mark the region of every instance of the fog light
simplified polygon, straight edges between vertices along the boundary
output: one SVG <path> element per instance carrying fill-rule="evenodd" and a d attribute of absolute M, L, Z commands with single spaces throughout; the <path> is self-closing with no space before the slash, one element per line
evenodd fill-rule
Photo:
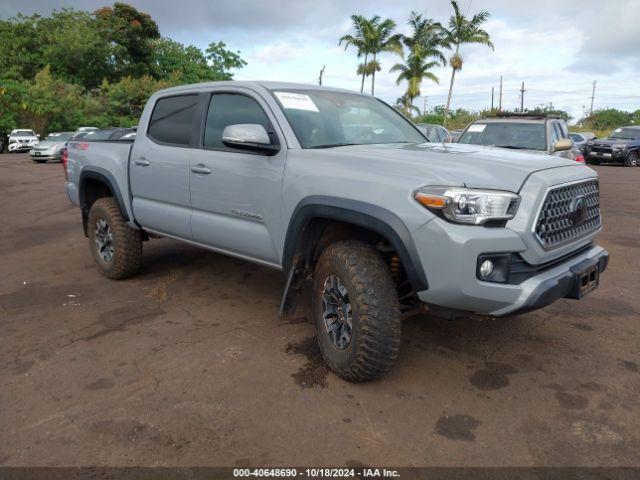
<path fill-rule="evenodd" d="M 480 267 L 480 273 L 482 278 L 486 278 L 490 276 L 493 272 L 494 268 L 494 263 L 490 260 L 486 260 L 484 261 L 483 261 Z"/>

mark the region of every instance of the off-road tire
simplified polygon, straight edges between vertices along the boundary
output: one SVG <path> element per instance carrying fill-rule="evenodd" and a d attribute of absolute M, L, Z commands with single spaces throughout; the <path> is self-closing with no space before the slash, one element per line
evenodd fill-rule
<path fill-rule="evenodd" d="M 350 240 L 333 243 L 324 250 L 319 259 L 314 272 L 312 298 L 315 327 L 320 348 L 325 361 L 332 371 L 342 378 L 352 382 L 362 382 L 380 377 L 389 371 L 397 358 L 401 339 L 401 313 L 396 291 L 389 269 L 379 252 L 366 243 Z M 340 278 L 347 290 L 352 310 L 352 332 L 350 344 L 344 350 L 336 347 L 327 332 L 324 321 L 322 299 L 325 281 L 332 274 Z"/>
<path fill-rule="evenodd" d="M 116 280 L 128 278 L 136 274 L 141 266 L 142 252 L 142 236 L 141 231 L 132 229 L 128 227 L 113 197 L 104 197 L 95 201 L 90 209 L 88 221 L 88 232 L 90 248 L 99 271 L 108 278 Z M 106 261 L 100 256 L 96 242 L 96 225 L 100 219 L 104 220 L 108 225 L 113 236 L 114 254 L 110 261 Z"/>
<path fill-rule="evenodd" d="M 640 158 L 637 151 L 634 151 L 629 153 L 625 159 L 624 164 L 627 167 L 637 167 L 640 163 Z"/>

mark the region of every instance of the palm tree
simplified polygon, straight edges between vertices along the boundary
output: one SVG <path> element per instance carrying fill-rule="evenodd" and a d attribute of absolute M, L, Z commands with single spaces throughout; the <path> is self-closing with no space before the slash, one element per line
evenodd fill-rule
<path fill-rule="evenodd" d="M 369 69 L 372 78 L 371 85 L 371 95 L 374 95 L 375 87 L 375 72 L 382 70 L 376 56 L 382 52 L 391 52 L 402 53 L 402 35 L 393 33 L 396 27 L 396 23 L 390 19 L 382 19 L 376 15 L 370 19 L 366 33 L 366 37 L 367 51 L 372 54 L 372 60 Z"/>
<path fill-rule="evenodd" d="M 441 63 L 437 61 L 427 61 L 422 57 L 418 55 L 409 55 L 406 62 L 403 64 L 400 63 L 393 66 L 390 71 L 393 72 L 400 72 L 395 83 L 399 84 L 403 81 L 407 81 L 408 85 L 405 95 L 411 105 L 415 99 L 421 94 L 420 89 L 423 78 L 427 78 L 439 84 L 439 78 L 430 70 Z"/>
<path fill-rule="evenodd" d="M 408 23 L 412 30 L 412 36 L 403 36 L 402 42 L 408 47 L 410 54 L 417 55 L 424 57 L 436 57 L 446 66 L 446 59 L 442 51 L 444 35 L 444 30 L 439 22 L 434 22 L 432 19 L 412 11 L 410 15 Z"/>
<path fill-rule="evenodd" d="M 412 12 L 408 22 L 412 29 L 412 35 L 403 37 L 402 41 L 408 48 L 409 54 L 405 62 L 397 64 L 392 67 L 391 72 L 400 72 L 397 78 L 396 84 L 406 80 L 408 84 L 406 92 L 401 98 L 405 112 L 409 113 L 414 109 L 413 100 L 421 94 L 420 90 L 423 79 L 427 78 L 439 84 L 439 78 L 429 70 L 440 64 L 446 64 L 446 59 L 441 50 L 441 44 L 443 37 L 443 30 L 440 24 L 427 17 Z"/>
<path fill-rule="evenodd" d="M 489 46 L 493 51 L 494 47 L 487 32 L 481 28 L 482 24 L 486 22 L 490 16 L 489 12 L 483 10 L 476 14 L 470 19 L 461 12 L 456 0 L 451 0 L 451 4 L 454 10 L 454 15 L 450 16 L 449 26 L 445 31 L 445 37 L 442 43 L 449 48 L 455 48 L 455 52 L 450 59 L 450 64 L 452 71 L 450 86 L 444 114 L 444 126 L 446 126 L 454 81 L 456 71 L 461 69 L 463 65 L 463 60 L 459 51 L 461 46 L 465 44 L 480 44 Z"/>
<path fill-rule="evenodd" d="M 369 25 L 370 20 L 363 16 L 354 14 L 351 17 L 355 31 L 355 35 L 348 34 L 341 37 L 339 41 L 339 45 L 345 44 L 345 50 L 350 46 L 356 47 L 358 59 L 359 58 L 364 55 L 364 63 L 359 66 L 357 74 L 362 75 L 361 88 L 361 94 L 364 90 L 364 85 L 366 73 L 366 67 L 369 54 L 365 36 L 370 29 Z"/>

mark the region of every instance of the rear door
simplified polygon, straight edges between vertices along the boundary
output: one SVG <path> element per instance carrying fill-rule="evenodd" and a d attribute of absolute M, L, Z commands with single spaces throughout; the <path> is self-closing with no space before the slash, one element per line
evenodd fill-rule
<path fill-rule="evenodd" d="M 202 148 L 193 152 L 190 158 L 191 174 L 192 229 L 194 240 L 218 250 L 276 266 L 281 264 L 276 246 L 281 230 L 281 204 L 283 175 L 287 149 L 282 147 L 278 154 L 270 156 L 228 148 L 222 142 L 222 134 L 226 126 L 236 124 L 261 124 L 269 133 L 272 141 L 285 145 L 282 134 L 276 130 L 276 122 L 267 104 L 260 96 L 249 90 L 214 90 L 207 104 Z"/>
<path fill-rule="evenodd" d="M 196 94 L 183 94 L 158 98 L 145 131 L 138 134 L 131 154 L 130 167 L 130 178 L 132 197 L 132 206 L 135 218 L 145 228 L 157 232 L 186 239 L 192 239 L 190 219 L 191 213 L 190 191 L 189 186 L 190 176 L 189 161 L 192 147 L 198 143 L 201 120 L 200 96 Z"/>

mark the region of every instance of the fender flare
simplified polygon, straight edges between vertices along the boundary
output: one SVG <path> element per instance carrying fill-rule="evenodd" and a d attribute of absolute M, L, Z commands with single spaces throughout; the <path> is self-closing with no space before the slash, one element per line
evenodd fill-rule
<path fill-rule="evenodd" d="M 113 194 L 124 220 L 128 222 L 130 219 L 121 193 L 119 189 L 118 184 L 111 172 L 100 167 L 92 166 L 89 167 L 85 167 L 80 174 L 78 191 L 79 191 L 80 206 L 84 210 L 86 207 L 84 200 L 85 196 L 85 187 L 88 179 L 92 179 L 97 180 L 107 185 Z"/>
<path fill-rule="evenodd" d="M 416 291 L 428 290 L 428 282 L 417 251 L 409 230 L 398 216 L 382 207 L 364 202 L 336 197 L 324 196 L 309 196 L 300 201 L 294 210 L 287 230 L 283 252 L 283 267 L 286 272 L 291 269 L 294 257 L 301 247 L 304 230 L 309 221 L 315 218 L 320 218 L 345 222 L 374 231 L 387 239 L 399 255 L 409 280 Z"/>

